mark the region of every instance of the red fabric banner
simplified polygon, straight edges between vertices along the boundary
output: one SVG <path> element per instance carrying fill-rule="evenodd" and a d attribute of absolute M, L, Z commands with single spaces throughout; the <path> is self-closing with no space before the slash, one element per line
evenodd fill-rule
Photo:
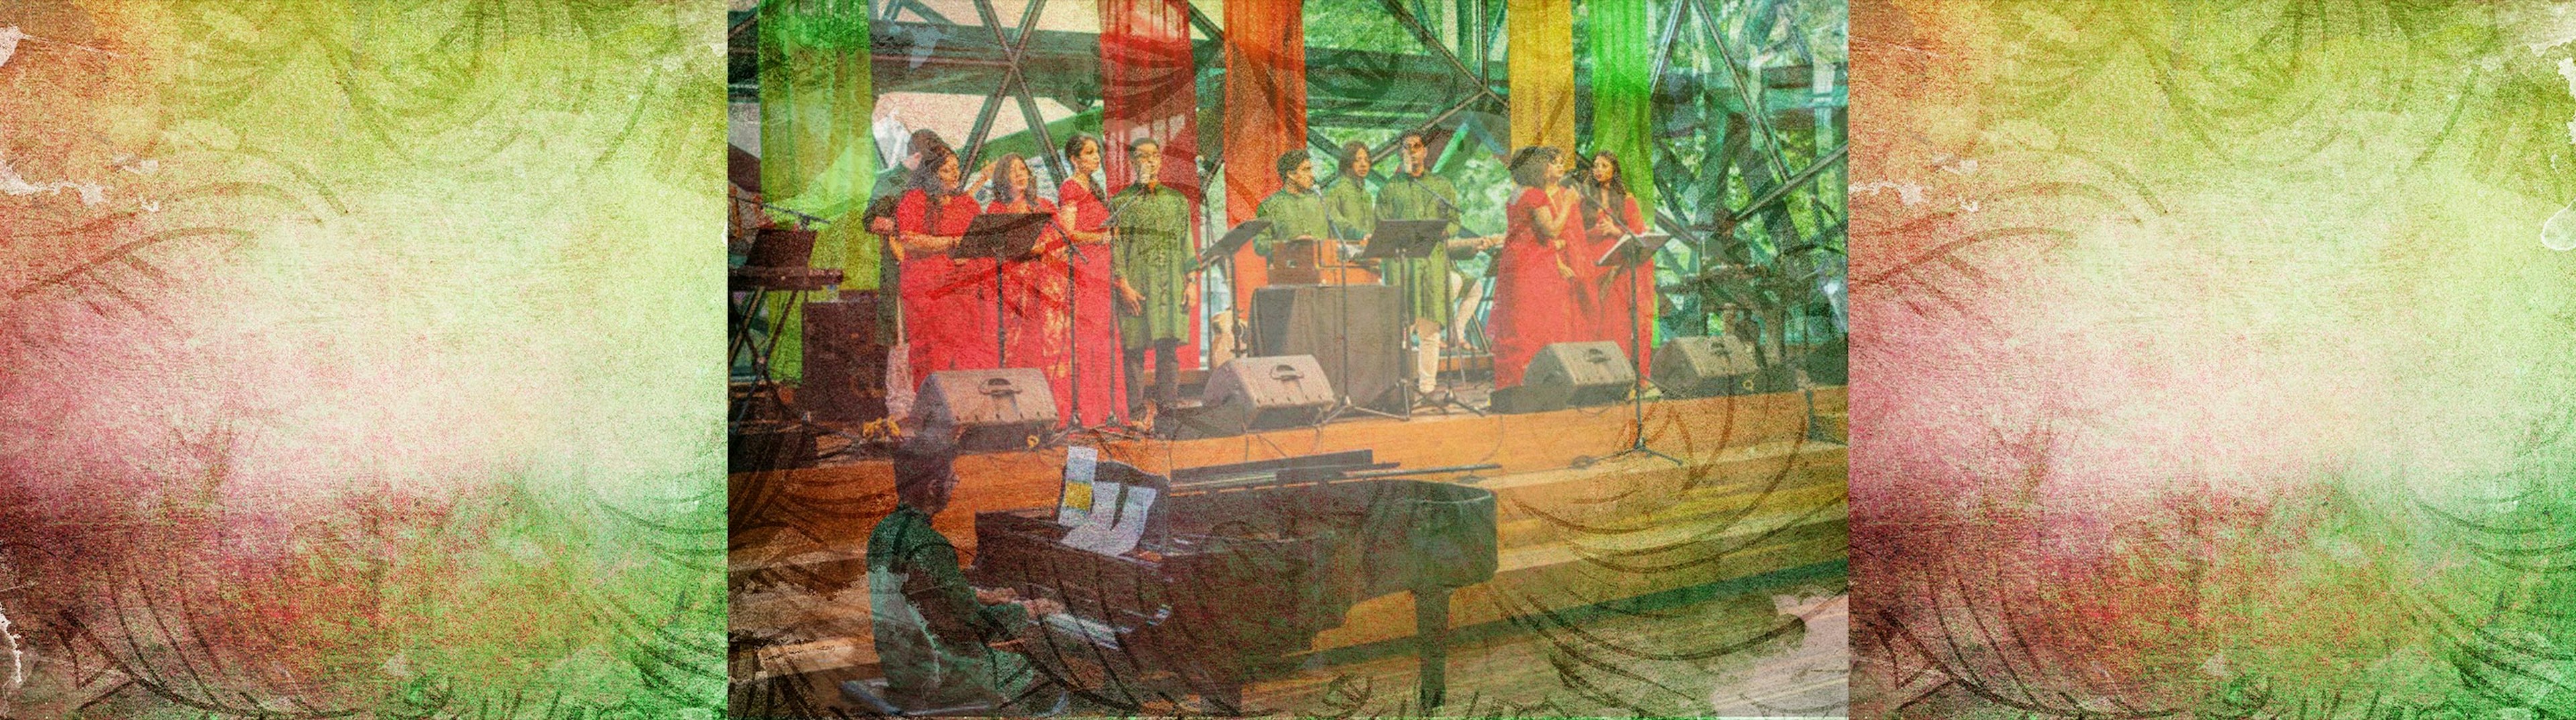
<path fill-rule="evenodd" d="M 1161 182 L 1182 192 L 1191 201 L 1194 218 L 1204 201 L 1200 188 L 1195 69 L 1190 41 L 1186 0 L 1099 0 L 1102 23 L 1100 38 L 1103 106 L 1104 170 L 1106 185 L 1113 195 L 1135 180 L 1126 148 L 1132 140 L 1149 136 L 1160 142 L 1164 159 Z M 1203 327 L 1193 322 L 1188 346 L 1180 352 L 1185 368 L 1200 365 Z M 1193 224 L 1194 245 L 1203 246 L 1205 239 L 1196 237 L 1200 228 Z M 1201 314 L 1195 303 L 1191 309 L 1192 318 Z"/>
<path fill-rule="evenodd" d="M 1224 154 L 1227 183 L 1227 227 L 1253 218 L 1260 202 L 1281 187 L 1275 168 L 1279 154 L 1307 146 L 1307 99 L 1301 2 L 1230 2 L 1225 4 L 1226 52 Z M 1238 317 L 1248 317 L 1252 289 L 1267 285 L 1266 266 L 1248 243 L 1236 256 L 1235 306 Z M 1319 167 L 1331 166 L 1328 158 Z"/>

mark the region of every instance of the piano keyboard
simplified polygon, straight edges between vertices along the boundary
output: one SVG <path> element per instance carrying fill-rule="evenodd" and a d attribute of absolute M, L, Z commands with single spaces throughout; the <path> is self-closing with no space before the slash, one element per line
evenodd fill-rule
<path fill-rule="evenodd" d="M 1111 649 L 1118 649 L 1118 631 L 1108 624 L 1080 617 L 1067 613 L 1057 613 L 1044 616 L 1041 621 L 1053 630 L 1085 640 L 1095 645 Z"/>

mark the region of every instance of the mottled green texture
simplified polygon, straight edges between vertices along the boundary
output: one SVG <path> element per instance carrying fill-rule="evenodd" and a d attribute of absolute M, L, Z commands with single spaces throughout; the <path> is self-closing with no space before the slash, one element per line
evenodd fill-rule
<path fill-rule="evenodd" d="M 98 181 L 108 192 L 95 206 L 70 193 L 0 196 L 0 525 L 0 562 L 12 626 L 45 660 L 4 711 L 14 717 L 179 718 L 345 713 L 355 716 L 679 715 L 720 710 L 724 695 L 723 357 L 722 4 L 704 2 L 549 4 L 434 0 L 407 4 L 84 2 L 7 16 L 31 35 L 0 70 L 1 157 L 22 174 Z"/>
<path fill-rule="evenodd" d="M 2576 257 L 2541 246 L 2541 222 L 2576 194 L 2568 127 L 2576 102 L 2556 68 L 2571 52 L 2525 36 L 2555 16 L 2539 4 L 1925 2 L 1854 10 L 1854 238 L 1854 547 L 1886 550 L 1855 555 L 1873 659 L 1854 687 L 1892 712 L 1905 664 L 1943 657 L 1963 691 L 1908 711 L 1975 718 L 2153 711 L 2229 717 L 2561 717 L 2576 713 L 2569 650 L 2576 647 L 2576 524 L 2568 523 L 2576 443 L 2565 431 L 2576 408 Z"/>
<path fill-rule="evenodd" d="M 1363 181 L 1345 178 L 1333 182 L 1325 191 L 1324 200 L 1332 231 L 1337 239 L 1354 242 L 1362 240 L 1374 232 L 1376 216 L 1373 203 Z"/>
<path fill-rule="evenodd" d="M 1189 203 L 1178 191 L 1167 186 L 1148 186 L 1137 184 L 1118 191 L 1109 204 L 1115 216 L 1112 262 L 1116 277 L 1143 297 L 1142 314 L 1131 314 L 1121 305 L 1119 317 L 1122 344 L 1131 348 L 1143 347 L 1155 339 L 1188 339 L 1191 329 L 1187 289 L 1191 282 L 1195 256 L 1190 233 L 1192 222 Z"/>
<path fill-rule="evenodd" d="M 1398 172 L 1381 187 L 1376 209 L 1378 217 L 1390 220 L 1449 219 L 1447 231 L 1453 238 L 1461 232 L 1458 191 L 1446 178 L 1426 173 L 1422 178 Z M 1452 304 L 1448 276 L 1451 266 L 1445 241 L 1426 259 L 1390 261 L 1398 268 L 1387 276 L 1390 283 L 1409 282 L 1408 294 L 1415 318 L 1447 324 Z"/>
<path fill-rule="evenodd" d="M 1256 211 L 1256 218 L 1272 221 L 1272 225 L 1251 241 L 1257 254 L 1267 257 L 1281 244 L 1304 236 L 1322 240 L 1331 237 L 1329 212 L 1323 198 L 1311 192 L 1300 193 L 1284 191 L 1275 193 L 1261 202 Z"/>
<path fill-rule="evenodd" d="M 1653 183 L 1654 132 L 1651 91 L 1654 79 L 1655 49 L 1659 47 L 1648 24 L 1648 2 L 1591 2 L 1585 4 L 1590 35 L 1591 151 L 1610 151 L 1620 160 L 1621 176 L 1641 207 L 1651 213 L 1656 207 L 1657 189 Z"/>
<path fill-rule="evenodd" d="M 883 246 L 880 238 L 867 232 L 859 217 L 869 203 L 872 173 L 881 166 L 871 130 L 874 96 L 871 78 L 866 2 L 789 2 L 762 3 L 755 23 L 760 35 L 761 158 L 763 193 L 772 204 L 822 219 L 811 226 L 818 231 L 811 266 L 844 271 L 840 288 L 871 289 L 879 286 L 878 262 Z M 802 379 L 802 313 L 789 314 L 783 297 L 769 308 L 774 317 L 786 317 L 772 370 L 786 383 Z M 781 225 L 794 226 L 804 221 L 784 213 L 772 213 Z"/>

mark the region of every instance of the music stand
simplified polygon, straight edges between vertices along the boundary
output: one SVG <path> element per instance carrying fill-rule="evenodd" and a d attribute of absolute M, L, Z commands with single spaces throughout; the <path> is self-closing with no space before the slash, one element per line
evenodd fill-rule
<path fill-rule="evenodd" d="M 1007 367 L 1007 340 L 1005 316 L 1003 263 L 1021 259 L 1031 254 L 1043 229 L 1053 222 L 1053 215 L 1046 213 L 988 213 L 975 216 L 958 245 L 950 254 L 952 258 L 992 258 L 996 261 L 993 274 L 996 310 L 996 362 Z"/>
<path fill-rule="evenodd" d="M 1665 459 L 1679 465 L 1688 465 L 1683 460 L 1652 449 L 1646 443 L 1643 424 L 1642 407 L 1646 373 L 1643 361 L 1645 340 L 1641 339 L 1642 327 L 1636 299 L 1645 273 L 1639 271 L 1641 266 L 1651 267 L 1651 260 L 1655 251 L 1671 238 L 1668 234 L 1627 234 L 1594 263 L 1596 267 L 1626 269 L 1633 278 L 1627 293 L 1631 328 L 1630 358 L 1635 369 L 1634 385 L 1630 388 L 1633 432 L 1629 447 L 1601 458 L 1605 460 L 1632 454 L 1642 454 Z"/>
<path fill-rule="evenodd" d="M 1406 219 L 1402 220 L 1380 220 L 1375 227 L 1376 232 L 1359 253 L 1356 259 L 1399 259 L 1425 262 L 1449 237 L 1447 219 Z M 1409 267 L 1398 271 L 1402 308 L 1401 323 L 1394 341 L 1401 349 L 1404 336 L 1416 322 L 1413 299 L 1415 272 Z M 1406 412 L 1421 407 L 1445 408 L 1452 405 L 1481 416 L 1485 413 L 1444 393 L 1439 401 L 1427 403 L 1413 397 L 1415 390 L 1409 383 L 1403 390 L 1407 397 Z M 1412 357 L 1406 357 L 1401 361 L 1406 367 L 1411 365 Z M 1438 370 L 1435 365 L 1433 378 L 1436 387 Z M 1430 340 L 1437 344 L 1438 337 Z"/>

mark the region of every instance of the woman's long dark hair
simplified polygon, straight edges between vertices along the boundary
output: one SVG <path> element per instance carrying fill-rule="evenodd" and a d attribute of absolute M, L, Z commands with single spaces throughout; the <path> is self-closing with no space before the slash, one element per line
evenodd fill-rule
<path fill-rule="evenodd" d="M 1539 177 L 1547 164 L 1562 156 L 1561 150 L 1555 147 L 1541 146 L 1528 146 L 1516 151 L 1512 157 L 1509 165 L 1512 178 L 1515 183 L 1523 187 L 1539 187 L 1546 183 Z"/>
<path fill-rule="evenodd" d="M 1017 166 L 1027 170 L 1028 166 L 1025 157 L 1016 153 L 1003 155 L 995 166 L 994 177 L 991 181 L 992 196 L 996 203 L 1007 205 L 1022 201 L 1009 186 L 1012 167 Z M 1035 178 L 1032 170 L 1030 194 L 1035 195 Z"/>
<path fill-rule="evenodd" d="M 943 186 L 938 177 L 939 169 L 947 162 L 958 157 L 943 143 L 930 145 L 922 150 L 919 163 L 913 170 L 909 179 L 911 188 L 923 190 L 928 202 L 928 215 L 935 220 L 939 216 L 940 206 L 947 196 L 955 193 L 957 188 Z"/>
<path fill-rule="evenodd" d="M 1608 150 L 1601 150 L 1584 159 L 1584 167 L 1580 170 L 1581 184 L 1585 191 L 1583 196 L 1586 213 L 1608 213 L 1623 210 L 1629 193 L 1624 181 L 1624 168 L 1615 154 Z M 1611 179 L 1605 183 L 1595 181 L 1592 175 L 1592 165 L 1604 158 L 1610 161 L 1613 171 Z"/>

